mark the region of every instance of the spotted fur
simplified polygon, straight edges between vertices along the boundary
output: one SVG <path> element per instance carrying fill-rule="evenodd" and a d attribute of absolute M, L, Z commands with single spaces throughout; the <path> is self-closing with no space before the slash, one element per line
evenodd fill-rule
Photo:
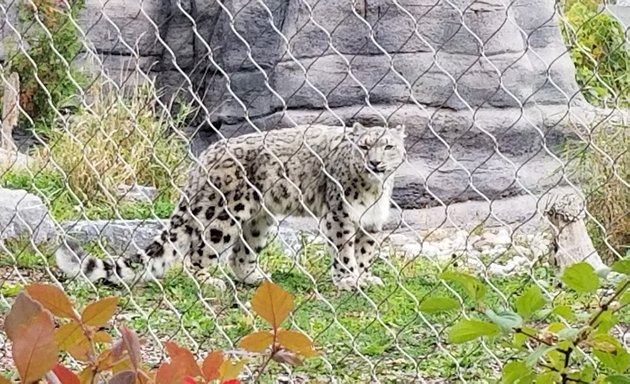
<path fill-rule="evenodd" d="M 404 159 L 404 127 L 388 128 L 378 127 L 368 128 L 356 123 L 351 128 L 322 126 L 299 127 L 245 135 L 213 144 L 201 155 L 199 164 L 190 172 L 185 193 L 171 217 L 168 227 L 141 254 L 114 262 L 108 259 L 100 260 L 85 254 L 76 242 L 70 242 L 57 253 L 58 266 L 71 276 L 83 272 L 91 281 L 104 280 L 114 283 L 133 280 L 140 277 L 144 280 L 161 277 L 174 262 L 181 258 L 200 275 L 225 257 L 237 281 L 256 285 L 264 277 L 258 266 L 257 257 L 266 244 L 266 234 L 275 217 L 314 215 L 320 218 L 334 257 L 332 263 L 332 280 L 341 288 L 381 283 L 380 279 L 369 273 L 376 244 L 373 234 L 381 230 L 389 212 L 394 173 Z"/>

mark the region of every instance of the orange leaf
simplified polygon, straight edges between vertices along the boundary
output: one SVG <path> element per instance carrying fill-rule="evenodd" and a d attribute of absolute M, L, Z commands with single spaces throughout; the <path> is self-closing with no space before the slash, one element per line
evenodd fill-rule
<path fill-rule="evenodd" d="M 97 327 L 102 327 L 111 319 L 115 312 L 117 307 L 118 301 L 118 297 L 106 297 L 106 298 L 99 300 L 88 305 L 83 311 L 81 315 L 81 321 L 85 324 Z"/>
<path fill-rule="evenodd" d="M 16 336 L 20 331 L 20 328 L 30 323 L 33 317 L 34 317 L 43 311 L 43 307 L 23 292 L 20 292 L 16 298 L 8 314 L 5 319 L 4 329 L 9 339 L 14 340 Z"/>
<path fill-rule="evenodd" d="M 252 309 L 259 315 L 270 323 L 274 330 L 278 328 L 283 321 L 287 318 L 294 305 L 292 296 L 286 291 L 277 285 L 267 280 L 265 280 L 255 293 L 251 300 Z"/>
<path fill-rule="evenodd" d="M 155 380 L 155 384 L 169 384 L 182 383 L 184 379 L 187 375 L 185 373 L 185 367 L 171 363 L 164 363 L 157 369 Z"/>
<path fill-rule="evenodd" d="M 220 377 L 219 377 L 221 381 L 232 379 L 236 379 L 241 372 L 245 364 L 245 360 L 236 360 L 238 361 L 230 360 L 226 360 L 221 364 L 220 371 Z"/>
<path fill-rule="evenodd" d="M 25 286 L 25 288 L 31 298 L 37 301 L 45 308 L 58 317 L 78 319 L 78 316 L 69 299 L 64 292 L 55 286 L 48 284 L 33 284 Z"/>
<path fill-rule="evenodd" d="M 60 350 L 66 351 L 72 346 L 78 343 L 87 341 L 87 339 L 80 325 L 73 321 L 63 325 L 55 330 L 54 339 L 56 343 Z"/>
<path fill-rule="evenodd" d="M 87 362 L 91 360 L 92 346 L 88 338 L 84 336 L 82 339 L 68 347 L 66 351 L 73 357 L 78 360 L 83 362 Z"/>
<path fill-rule="evenodd" d="M 49 313 L 45 312 L 41 312 L 33 318 L 27 326 L 21 328 L 17 336 L 13 341 L 12 349 L 14 362 L 22 380 L 22 382 L 29 383 L 39 380 L 57 363 L 58 355 L 58 350 L 53 339 L 54 327 L 53 321 Z"/>
<path fill-rule="evenodd" d="M 93 380 L 94 376 L 94 374 L 92 369 L 93 368 L 88 366 L 82 371 L 79 374 L 80 383 L 83 384 L 91 384 Z"/>
<path fill-rule="evenodd" d="M 202 373 L 195 358 L 191 352 L 187 349 L 179 346 L 173 342 L 169 341 L 165 343 L 165 347 L 172 361 L 171 364 L 177 365 L 183 367 L 185 375 L 195 377 L 202 376 Z"/>
<path fill-rule="evenodd" d="M 294 331 L 283 330 L 279 330 L 277 334 L 277 342 L 285 348 L 303 356 L 310 357 L 316 356 L 320 353 L 314 349 L 313 342 L 304 334 L 300 332 Z"/>
<path fill-rule="evenodd" d="M 112 343 L 112 339 L 110 335 L 107 332 L 103 331 L 99 331 L 95 333 L 93 337 L 93 341 L 99 343 L 106 343 L 110 344 Z"/>
<path fill-rule="evenodd" d="M 214 351 L 207 355 L 203 362 L 202 369 L 203 377 L 208 381 L 215 380 L 219 378 L 219 371 L 222 364 L 224 360 L 224 356 L 222 351 Z"/>
<path fill-rule="evenodd" d="M 0 384 L 12 384 L 11 381 L 8 381 L 10 380 L 4 377 L 5 376 L 0 375 Z"/>
<path fill-rule="evenodd" d="M 52 370 L 55 375 L 59 380 L 63 384 L 81 384 L 78 376 L 70 370 L 58 362 Z"/>
<path fill-rule="evenodd" d="M 258 331 L 250 334 L 241 339 L 238 344 L 239 347 L 251 352 L 259 353 L 264 351 L 271 346 L 274 340 L 272 332 L 266 331 Z"/>

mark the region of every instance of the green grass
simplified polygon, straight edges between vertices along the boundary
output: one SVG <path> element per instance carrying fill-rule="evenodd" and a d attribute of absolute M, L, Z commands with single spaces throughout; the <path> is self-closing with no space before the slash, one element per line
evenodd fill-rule
<path fill-rule="evenodd" d="M 41 169 L 36 171 L 12 170 L 0 171 L 0 187 L 12 189 L 23 189 L 40 197 L 49 208 L 52 216 L 57 222 L 85 218 L 93 220 L 102 219 L 152 219 L 157 218 L 164 219 L 168 218 L 175 205 L 172 197 L 160 191 L 153 202 L 139 202 L 115 201 L 108 203 L 87 201 L 81 202 L 73 192 L 62 173 L 47 169 Z"/>
<path fill-rule="evenodd" d="M 268 248 L 261 260 L 264 269 L 272 272 L 272 279 L 295 296 L 296 308 L 286 326 L 297 327 L 312 337 L 323 352 L 323 357 L 309 360 L 295 370 L 314 380 L 334 377 L 340 382 L 369 382 L 372 374 L 382 382 L 413 382 L 415 376 L 425 380 L 444 379 L 448 382 L 489 382 L 497 378 L 498 364 L 480 343 L 447 345 L 445 330 L 461 317 L 461 311 L 436 315 L 421 315 L 417 304 L 428 296 L 453 294 L 438 280 L 439 268 L 424 259 L 407 263 L 396 257 L 390 258 L 393 268 L 379 261 L 375 271 L 387 284 L 383 287 L 372 287 L 363 294 L 337 291 L 329 280 L 327 259 L 315 252 L 317 246 L 310 246 L 308 254 L 301 256 L 300 264 L 308 271 L 308 275 L 301 272 L 290 258 L 282 254 L 277 246 Z M 152 332 L 162 340 L 172 339 L 194 350 L 188 334 L 196 341 L 203 352 L 217 348 L 233 348 L 240 338 L 264 324 L 243 307 L 253 295 L 254 289 L 240 285 L 221 293 L 207 284 L 199 287 L 180 267 L 171 270 L 161 282 L 162 288 L 156 283 L 133 287 L 130 294 L 123 288 L 95 287 L 77 280 L 64 282 L 64 288 L 77 303 L 84 304 L 99 296 L 114 295 L 121 298 L 121 308 L 116 325 L 124 322 L 146 337 Z M 501 294 L 508 298 L 521 292 L 532 281 L 529 275 L 493 278 L 489 281 L 498 289 L 489 291 L 489 305 L 496 309 L 506 308 Z M 540 267 L 531 271 L 532 275 L 556 296 L 554 300 L 559 303 L 578 304 L 591 304 L 594 298 L 557 289 L 556 272 Z M 45 247 L 40 254 L 23 242 L 7 244 L 12 253 L 21 252 L 16 258 L 21 271 L 43 268 L 46 264 L 41 255 L 51 251 Z M 513 353 L 503 339 L 485 342 L 488 349 L 501 361 L 507 362 Z M 5 296 L 10 296 L 19 290 L 13 282 L 5 282 L 0 292 Z M 271 382 L 272 377 L 283 372 L 281 367 L 272 365 L 263 382 Z M 0 266 L 14 265 L 15 260 L 0 254 Z M 464 292 L 453 284 L 454 289 L 466 300 Z M 100 253 L 96 244 L 85 246 Z M 630 319 L 626 310 L 622 315 L 625 320 Z M 140 314 L 136 305 L 145 312 Z"/>

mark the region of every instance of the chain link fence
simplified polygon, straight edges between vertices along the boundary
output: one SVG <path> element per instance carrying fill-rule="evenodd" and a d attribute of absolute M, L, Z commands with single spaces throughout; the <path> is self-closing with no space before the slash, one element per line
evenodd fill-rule
<path fill-rule="evenodd" d="M 350 126 L 406 126 L 406 160 L 398 170 L 389 219 L 381 233 L 375 272 L 385 284 L 351 292 L 338 292 L 331 280 L 325 233 L 318 229 L 318 217 L 278 217 L 259 263 L 272 280 L 292 293 L 297 304 L 289 325 L 308 334 L 324 353 L 298 368 L 281 365 L 271 368 L 262 382 L 488 382 L 501 378 L 501 370 L 518 355 L 507 343 L 487 338 L 459 345 L 449 338 L 449 330 L 462 319 L 479 318 L 479 308 L 444 271 L 463 272 L 476 276 L 487 286 L 488 308 L 513 308 L 512 300 L 533 284 L 548 302 L 588 306 L 590 297 L 567 294 L 559 285 L 560 269 L 584 259 L 599 270 L 626 256 L 630 248 L 630 135 L 625 117 L 629 99 L 628 5 L 579 0 L 567 1 L 372 0 L 352 1 L 326 0 L 187 0 L 123 2 L 116 0 L 17 0 L 0 3 L 2 45 L 0 49 L 3 102 L 0 181 L 0 293 L 3 312 L 7 312 L 18 289 L 29 282 L 58 283 L 77 303 L 113 293 L 124 301 L 115 322 L 129 324 L 146 339 L 142 352 L 151 363 L 163 359 L 162 342 L 173 339 L 201 354 L 216 348 L 234 349 L 239 339 L 258 324 L 248 304 L 253 288 L 230 283 L 225 291 L 197 282 L 188 268 L 175 267 L 161 280 L 142 286 L 110 287 L 62 277 L 53 257 L 62 239 L 76 238 L 85 250 L 102 258 L 129 257 L 148 246 L 169 218 L 184 190 L 188 169 L 199 162 L 199 155 L 210 143 L 248 133 L 305 125 Z M 628 314 L 622 311 L 613 333 L 625 346 Z M 434 313 L 435 297 L 451 297 L 455 304 L 446 312 Z M 10 372 L 10 346 L 4 336 L 0 370 Z M 600 369 L 602 364 L 584 353 L 580 364 Z M 536 324 L 547 324 L 553 320 L 541 317 Z M 216 275 L 228 277 L 227 266 Z"/>

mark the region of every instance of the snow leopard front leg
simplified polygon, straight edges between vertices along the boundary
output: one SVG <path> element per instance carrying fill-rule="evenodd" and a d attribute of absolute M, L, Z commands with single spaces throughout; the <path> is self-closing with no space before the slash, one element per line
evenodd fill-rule
<path fill-rule="evenodd" d="M 331 272 L 333 282 L 340 290 L 352 290 L 358 286 L 358 267 L 354 249 L 354 237 L 357 232 L 357 226 L 351 219 L 349 213 L 344 209 L 339 209 L 335 210 L 331 209 L 327 214 L 325 219 L 326 231 L 326 235 L 329 241 L 330 250 L 333 257 L 333 263 Z M 341 208 L 342 204 L 335 204 L 336 207 Z"/>

